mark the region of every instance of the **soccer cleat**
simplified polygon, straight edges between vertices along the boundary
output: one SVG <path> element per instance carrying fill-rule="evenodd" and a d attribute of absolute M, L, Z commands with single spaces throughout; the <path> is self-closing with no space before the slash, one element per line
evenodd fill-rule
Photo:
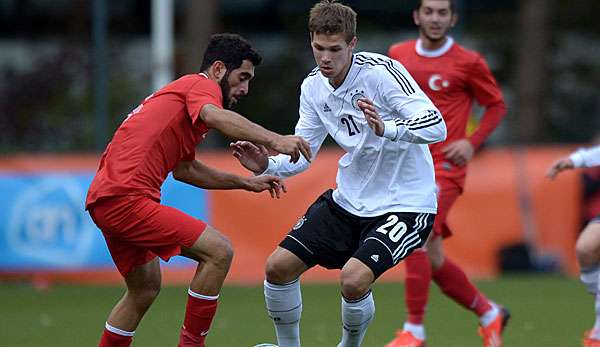
<path fill-rule="evenodd" d="M 479 333 L 483 340 L 483 347 L 503 347 L 502 334 L 510 318 L 510 313 L 507 309 L 503 307 L 499 307 L 500 312 L 494 321 L 485 327 L 479 327 Z"/>
<path fill-rule="evenodd" d="M 583 343 L 583 347 L 600 347 L 600 339 L 593 338 L 592 336 L 593 330 L 589 330 L 591 331 L 587 331 L 584 335 Z"/>
<path fill-rule="evenodd" d="M 384 346 L 387 347 L 426 347 L 425 341 L 417 338 L 409 331 L 405 330 L 401 331 L 396 331 L 396 338 Z"/>

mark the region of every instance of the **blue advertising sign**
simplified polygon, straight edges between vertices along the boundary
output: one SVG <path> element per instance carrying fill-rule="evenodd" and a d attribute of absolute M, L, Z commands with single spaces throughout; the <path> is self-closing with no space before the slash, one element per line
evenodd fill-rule
<path fill-rule="evenodd" d="M 3 195 L 0 204 L 0 271 L 39 270 L 73 270 L 91 267 L 112 267 L 113 263 L 102 235 L 84 209 L 84 204 L 87 191 L 93 177 L 94 172 L 72 173 L 54 172 L 18 173 L 0 173 L 0 191 Z M 195 217 L 207 221 L 206 193 L 202 190 L 176 181 L 170 176 L 163 186 L 163 203 L 179 209 Z M 169 266 L 185 266 L 191 262 L 182 257 L 175 257 L 169 262 Z"/>

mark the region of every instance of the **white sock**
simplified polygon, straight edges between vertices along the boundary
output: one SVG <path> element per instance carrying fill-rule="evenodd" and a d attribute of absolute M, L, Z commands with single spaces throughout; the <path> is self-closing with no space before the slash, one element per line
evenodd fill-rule
<path fill-rule="evenodd" d="M 498 307 L 495 303 L 491 302 L 491 304 L 492 308 L 490 309 L 481 316 L 479 317 L 480 325 L 483 327 L 485 327 L 492 323 L 500 313 L 500 309 Z"/>
<path fill-rule="evenodd" d="M 421 340 L 425 340 L 426 338 L 424 325 L 420 324 L 413 324 L 408 322 L 404 322 L 403 330 L 411 332 L 413 336 Z"/>
<path fill-rule="evenodd" d="M 594 294 L 598 293 L 598 281 L 600 274 L 600 265 L 595 265 L 597 266 L 593 266 L 581 268 L 580 280 L 586 287 L 589 293 Z"/>
<path fill-rule="evenodd" d="M 264 281 L 264 295 L 269 316 L 273 319 L 279 347 L 300 347 L 300 341 L 299 324 L 302 308 L 302 302 L 299 279 L 284 285 L 277 285 Z"/>
<path fill-rule="evenodd" d="M 338 346 L 339 347 L 356 347 L 360 346 L 365 335 L 368 327 L 374 316 L 375 306 L 372 293 L 370 291 L 366 295 L 359 299 L 349 301 L 342 297 L 342 320 L 343 324 L 342 339 Z"/>
<path fill-rule="evenodd" d="M 597 293 L 595 297 L 595 316 L 596 314 L 595 323 L 593 329 L 591 333 L 591 337 L 595 339 L 600 339 L 600 293 Z"/>

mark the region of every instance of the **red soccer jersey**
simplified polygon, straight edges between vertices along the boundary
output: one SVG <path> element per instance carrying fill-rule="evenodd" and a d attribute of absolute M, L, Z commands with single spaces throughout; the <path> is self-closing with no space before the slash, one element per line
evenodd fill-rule
<path fill-rule="evenodd" d="M 181 160 L 194 160 L 195 148 L 209 130 L 206 124 L 199 119 L 199 113 L 204 105 L 211 104 L 222 108 L 222 92 L 218 84 L 202 74 L 190 74 L 172 82 L 150 96 L 130 114 L 117 130 L 102 156 L 97 173 L 89 189 L 86 201 L 86 208 L 100 198 L 110 196 L 145 195 L 155 200 L 160 201 L 160 189 L 167 176 Z"/>
<path fill-rule="evenodd" d="M 417 40 L 412 40 L 396 44 L 390 47 L 388 55 L 402 63 L 410 73 L 422 89 L 439 109 L 446 123 L 447 131 L 447 138 L 445 142 L 429 145 L 434 160 L 436 175 L 451 178 L 462 187 L 464 183 L 466 172 L 466 166 L 458 167 L 446 159 L 441 149 L 447 144 L 467 137 L 466 131 L 474 100 L 486 108 L 478 128 L 469 138 L 474 147 L 478 148 L 497 125 L 505 113 L 504 101 L 500 90 L 484 59 L 476 52 L 468 50 L 449 39 L 446 45 L 433 54 L 429 54 L 421 50 L 417 51 Z"/>

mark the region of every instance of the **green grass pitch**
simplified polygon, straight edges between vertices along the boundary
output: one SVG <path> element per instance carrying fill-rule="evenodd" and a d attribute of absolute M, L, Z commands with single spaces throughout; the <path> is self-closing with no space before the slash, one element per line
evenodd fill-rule
<path fill-rule="evenodd" d="M 25 284 L 1 283 L 0 288 L 0 345 L 9 347 L 84 346 L 96 346 L 107 314 L 124 290 L 118 287 L 55 286 L 44 292 L 40 292 Z M 522 275 L 505 277 L 492 281 L 477 282 L 478 286 L 491 298 L 509 307 L 513 315 L 505 335 L 505 347 L 580 347 L 582 332 L 593 324 L 593 299 L 576 279 L 557 276 Z M 207 341 L 208 347 L 249 347 L 262 342 L 275 342 L 272 326 L 265 312 L 261 287 L 246 287 L 226 286 L 222 291 L 219 309 Z M 301 323 L 302 342 L 305 347 L 336 346 L 341 332 L 339 289 L 337 285 L 303 284 L 304 311 Z M 475 317 L 443 296 L 433 285 L 426 323 L 429 347 L 469 347 L 481 346 Z M 153 347 L 176 346 L 186 300 L 186 287 L 165 287 L 136 332 L 133 346 Z M 393 335 L 394 331 L 404 320 L 403 284 L 384 283 L 374 285 L 376 316 L 368 331 L 363 347 L 382 347 Z"/>

